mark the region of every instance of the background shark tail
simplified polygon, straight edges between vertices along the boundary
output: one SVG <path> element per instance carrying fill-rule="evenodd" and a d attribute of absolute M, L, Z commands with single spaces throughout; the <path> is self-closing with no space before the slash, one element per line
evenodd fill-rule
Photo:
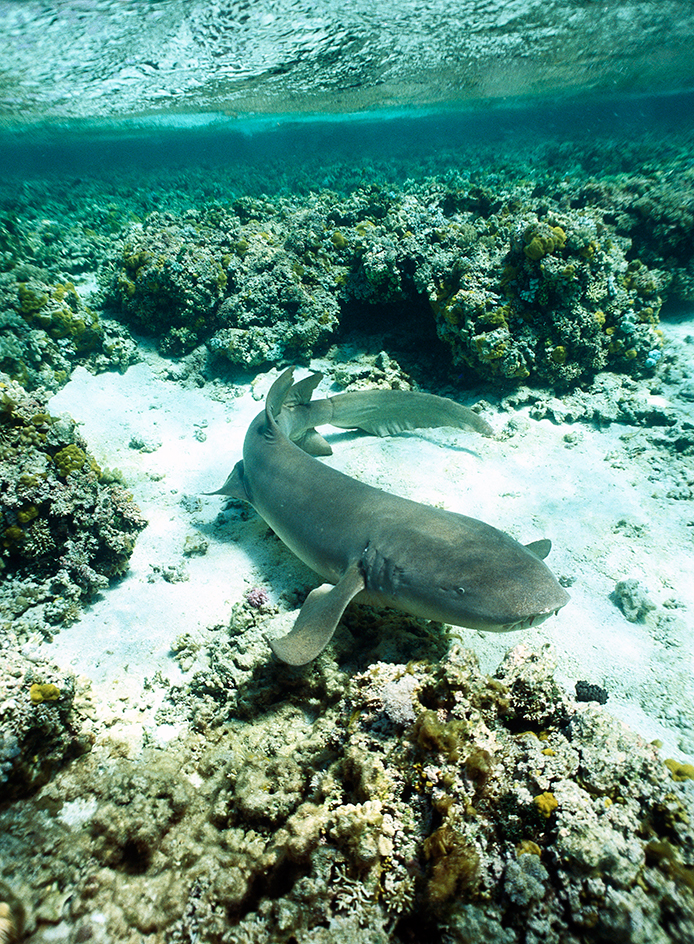
<path fill-rule="evenodd" d="M 471 428 L 481 434 L 488 436 L 494 435 L 491 426 L 480 416 L 472 410 L 449 399 L 425 393 L 396 390 L 368 390 L 342 394 L 330 399 L 333 408 L 331 424 L 341 428 L 358 428 L 378 436 L 393 435 L 403 431 L 421 428 L 446 427 Z"/>
<path fill-rule="evenodd" d="M 395 390 L 370 390 L 350 392 L 329 398 L 312 401 L 311 397 L 323 374 L 315 373 L 293 385 L 293 369 L 289 368 L 280 375 L 269 391 L 266 402 L 266 421 L 269 429 L 278 429 L 308 453 L 315 455 L 329 455 L 332 451 L 325 439 L 317 433 L 315 427 L 328 424 L 345 429 L 360 429 L 373 435 L 386 436 L 413 429 L 442 427 L 471 428 L 485 436 L 494 435 L 491 426 L 479 415 L 472 410 L 450 399 L 425 393 Z"/>

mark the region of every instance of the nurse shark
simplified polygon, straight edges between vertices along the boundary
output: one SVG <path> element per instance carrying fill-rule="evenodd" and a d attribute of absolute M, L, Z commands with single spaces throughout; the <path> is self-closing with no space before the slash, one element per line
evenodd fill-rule
<path fill-rule="evenodd" d="M 310 592 L 289 634 L 269 642 L 278 659 L 297 667 L 313 660 L 328 644 L 347 605 L 353 600 L 380 607 L 389 606 L 421 618 L 487 631 L 502 632 L 534 626 L 560 610 L 570 599 L 544 562 L 552 544 L 547 538 L 524 546 L 504 532 L 477 519 L 412 501 L 366 484 L 323 464 L 316 458 L 333 452 L 315 427 L 328 424 L 345 429 L 359 429 L 382 437 L 411 429 L 442 426 L 469 427 L 486 436 L 492 429 L 477 413 L 449 399 L 423 393 L 393 390 L 366 390 L 313 401 L 310 397 L 323 376 L 317 372 L 294 384 L 291 367 L 273 382 L 263 411 L 252 421 L 245 438 L 242 456 L 221 488 L 214 493 L 249 502 L 288 548 L 327 582 Z"/>

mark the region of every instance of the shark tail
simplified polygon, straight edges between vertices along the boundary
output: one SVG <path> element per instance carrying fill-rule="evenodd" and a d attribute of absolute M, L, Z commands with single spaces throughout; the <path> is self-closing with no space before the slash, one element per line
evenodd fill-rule
<path fill-rule="evenodd" d="M 315 430 L 315 426 L 330 423 L 332 410 L 328 398 L 311 402 L 311 397 L 316 387 L 323 377 L 322 373 L 314 373 L 293 384 L 293 368 L 288 368 L 274 382 L 267 396 L 265 410 L 267 430 L 280 432 L 309 454 L 316 456 L 332 455 L 332 449 L 325 439 Z"/>
<path fill-rule="evenodd" d="M 373 435 L 387 436 L 414 429 L 443 427 L 470 428 L 485 436 L 493 435 L 492 427 L 478 414 L 453 400 L 425 393 L 395 390 L 368 390 L 352 392 L 321 400 L 311 401 L 311 397 L 323 374 L 313 373 L 297 383 L 293 383 L 293 368 L 289 368 L 280 375 L 269 391 L 266 402 L 266 422 L 270 429 L 277 429 L 311 455 L 323 456 L 332 454 L 331 445 L 316 431 L 315 426 L 328 424 L 345 429 L 360 429 Z"/>
<path fill-rule="evenodd" d="M 397 390 L 366 390 L 342 394 L 330 399 L 333 409 L 331 424 L 343 428 L 358 428 L 377 436 L 395 435 L 400 432 L 419 428 L 452 427 L 462 428 L 469 427 L 486 436 L 494 435 L 491 426 L 480 416 L 472 410 L 450 399 L 426 393 Z"/>

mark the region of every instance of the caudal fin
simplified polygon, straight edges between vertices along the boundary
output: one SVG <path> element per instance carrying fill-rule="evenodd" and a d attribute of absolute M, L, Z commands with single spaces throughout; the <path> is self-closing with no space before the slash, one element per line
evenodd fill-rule
<path fill-rule="evenodd" d="M 421 428 L 446 427 L 469 427 L 486 436 L 494 435 L 491 426 L 480 416 L 472 410 L 449 399 L 425 393 L 396 390 L 367 390 L 342 394 L 330 399 L 333 409 L 331 423 L 341 428 L 358 428 L 378 436 L 393 435 L 403 431 Z"/>
<path fill-rule="evenodd" d="M 447 427 L 464 428 L 468 427 L 485 436 L 494 435 L 491 426 L 476 412 L 450 399 L 426 393 L 397 390 L 369 390 L 350 392 L 325 399 L 311 400 L 311 396 L 323 376 L 320 372 L 312 374 L 297 383 L 293 383 L 293 367 L 282 373 L 273 384 L 266 399 L 266 418 L 269 429 L 278 429 L 308 453 L 317 456 L 329 455 L 333 450 L 314 427 L 329 424 L 345 429 L 360 429 L 373 435 L 386 436 L 413 429 Z"/>

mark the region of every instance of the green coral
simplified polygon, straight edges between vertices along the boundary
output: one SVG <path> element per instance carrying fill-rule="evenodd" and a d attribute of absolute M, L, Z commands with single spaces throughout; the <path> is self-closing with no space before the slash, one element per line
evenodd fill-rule
<path fill-rule="evenodd" d="M 39 512 L 35 505 L 31 504 L 26 506 L 17 512 L 17 519 L 21 524 L 25 524 L 31 521 L 38 516 Z"/>
<path fill-rule="evenodd" d="M 553 793 L 547 791 L 534 797 L 533 801 L 537 809 L 542 816 L 547 819 L 554 813 L 558 806 L 558 802 Z"/>
<path fill-rule="evenodd" d="M 82 469 L 87 461 L 87 456 L 84 450 L 74 444 L 70 444 L 57 452 L 53 458 L 59 475 L 65 479 L 72 472 Z"/>
<path fill-rule="evenodd" d="M 549 226 L 541 224 L 537 226 L 530 226 L 523 235 L 525 243 L 523 251 L 529 260 L 536 262 L 559 249 L 563 249 L 566 244 L 566 232 L 561 226 Z"/>
<path fill-rule="evenodd" d="M 103 330 L 96 314 L 83 305 L 73 283 L 58 283 L 42 291 L 35 280 L 29 282 L 20 282 L 17 286 L 19 305 L 18 309 L 30 325 L 40 327 L 54 340 L 69 339 L 74 343 L 76 353 L 82 354 L 91 352 L 99 348 L 103 339 Z"/>
<path fill-rule="evenodd" d="M 462 895 L 467 901 L 473 896 L 479 881 L 480 869 L 480 856 L 473 844 L 464 840 L 449 824 L 444 824 L 426 839 L 423 847 L 425 856 L 430 866 L 430 873 L 427 884 L 427 899 L 436 906 Z"/>
<path fill-rule="evenodd" d="M 694 765 L 689 763 L 685 763 L 677 761 L 671 758 L 665 759 L 665 764 L 670 772 L 670 775 L 675 782 L 683 782 L 687 780 L 694 780 Z"/>
<path fill-rule="evenodd" d="M 463 720 L 455 719 L 445 722 L 441 721 L 434 711 L 424 711 L 417 720 L 412 732 L 413 741 L 424 751 L 431 751 L 445 755 L 450 761 L 457 762 L 460 756 L 461 742 L 468 730 L 468 726 Z"/>
<path fill-rule="evenodd" d="M 20 282 L 17 286 L 17 294 L 19 302 L 19 309 L 20 313 L 31 318 L 38 312 L 48 304 L 49 298 L 48 294 L 38 291 L 24 282 Z"/>
<path fill-rule="evenodd" d="M 30 689 L 30 699 L 33 705 L 37 705 L 47 701 L 55 701 L 61 697 L 61 691 L 59 687 L 52 683 L 33 683 Z"/>
<path fill-rule="evenodd" d="M 67 380 L 74 364 L 88 360 L 103 367 L 112 362 L 119 362 L 123 354 L 127 363 L 132 356 L 132 342 L 127 352 L 123 329 L 115 328 L 106 331 L 97 314 L 84 304 L 74 284 L 68 281 L 49 282 L 46 272 L 32 265 L 21 265 L 9 272 L 0 274 L 0 369 L 29 389 L 41 386 L 55 390 Z"/>

